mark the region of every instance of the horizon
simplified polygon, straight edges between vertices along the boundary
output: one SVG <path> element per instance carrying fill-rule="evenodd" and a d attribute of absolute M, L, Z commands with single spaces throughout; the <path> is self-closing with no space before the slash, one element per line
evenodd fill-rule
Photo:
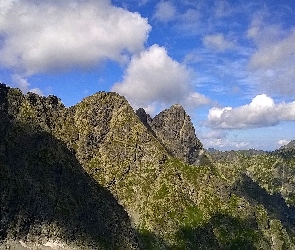
<path fill-rule="evenodd" d="M 66 107 L 73 106 L 86 97 L 99 91 L 116 92 L 124 96 L 135 110 L 141 107 L 153 117 L 158 113 L 174 104 L 181 104 L 190 116 L 196 131 L 196 135 L 206 148 L 214 148 L 222 151 L 252 149 L 272 151 L 294 139 L 295 102 L 295 2 L 284 0 L 279 2 L 273 1 L 217 0 L 201 1 L 185 0 L 181 1 L 127 0 L 99 0 L 66 0 L 61 3 L 56 0 L 45 1 L 22 0 L 9 0 L 0 3 L 0 81 L 11 87 L 18 87 L 24 94 L 28 91 L 47 96 L 52 94 L 60 98 Z"/>

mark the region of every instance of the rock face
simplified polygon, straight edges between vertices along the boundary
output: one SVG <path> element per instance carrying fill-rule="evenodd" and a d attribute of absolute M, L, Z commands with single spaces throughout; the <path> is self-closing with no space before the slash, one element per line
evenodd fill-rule
<path fill-rule="evenodd" d="M 176 104 L 165 110 L 161 112 L 152 119 L 147 113 L 142 109 L 137 110 L 137 114 L 139 118 L 156 136 L 162 143 L 165 147 L 173 156 L 183 160 L 189 164 L 197 164 L 200 156 L 203 152 L 203 148 L 202 144 L 196 136 L 194 127 L 189 117 L 181 105 Z"/>
<path fill-rule="evenodd" d="M 150 115 L 146 113 L 146 111 L 142 108 L 138 108 L 140 109 L 136 110 L 136 113 L 141 122 L 149 129 L 151 129 L 150 124 L 151 126 L 152 120 L 152 119 Z"/>

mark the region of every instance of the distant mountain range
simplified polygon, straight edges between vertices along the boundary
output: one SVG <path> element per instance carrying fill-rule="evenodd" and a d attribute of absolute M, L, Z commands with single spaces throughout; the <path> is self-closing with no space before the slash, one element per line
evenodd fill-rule
<path fill-rule="evenodd" d="M 115 93 L 99 92 L 84 99 L 74 107 L 66 108 L 56 96 L 43 97 L 32 93 L 24 94 L 19 90 L 0 83 L 0 249 L 295 249 L 295 141 L 273 152 L 252 151 L 238 151 L 222 152 L 214 150 L 205 150 L 197 137 L 191 120 L 181 105 L 174 105 L 152 118 L 142 109 L 134 111 L 125 98 Z"/>

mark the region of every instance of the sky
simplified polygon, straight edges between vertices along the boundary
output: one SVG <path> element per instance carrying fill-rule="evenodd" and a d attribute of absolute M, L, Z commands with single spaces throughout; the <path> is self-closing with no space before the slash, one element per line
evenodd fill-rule
<path fill-rule="evenodd" d="M 257 149 L 273 150 L 295 139 L 295 1 L 285 0 L 142 0 L 135 1 L 125 0 L 0 0 L 0 81 L 12 87 L 18 87 L 25 93 L 29 91 L 46 96 L 52 94 L 58 96 L 67 107 L 77 104 L 84 98 L 99 91 L 114 91 L 126 97 L 134 109 L 142 107 L 152 116 L 176 103 L 182 105 L 190 116 L 195 128 L 197 137 L 201 140 L 205 148 L 215 148 L 221 150 Z"/>

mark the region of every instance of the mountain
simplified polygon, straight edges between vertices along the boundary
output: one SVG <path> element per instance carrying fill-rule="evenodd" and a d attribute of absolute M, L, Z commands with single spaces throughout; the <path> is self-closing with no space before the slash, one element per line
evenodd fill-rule
<path fill-rule="evenodd" d="M 194 129 L 189 117 L 181 106 L 175 105 L 152 118 L 142 109 L 134 111 L 125 98 L 115 93 L 99 92 L 84 99 L 74 107 L 66 108 L 56 96 L 43 97 L 30 93 L 23 95 L 19 90 L 0 85 L 0 160 L 0 188 L 1 193 L 0 214 L 0 240 L 3 248 L 15 245 L 19 247 L 25 244 L 31 248 L 63 245 L 71 249 L 247 249 L 294 249 L 294 208 L 290 199 L 282 193 L 276 193 L 277 189 L 266 186 L 268 179 L 275 180 L 283 178 L 277 171 L 280 165 L 276 165 L 277 160 L 281 159 L 291 174 L 293 159 L 278 158 L 282 156 L 265 154 L 243 156 L 240 152 L 228 161 L 225 157 L 219 160 L 203 150 L 203 146 L 196 136 Z M 284 187 L 291 184 L 291 180 L 284 180 Z M 293 191 L 288 189 L 289 198 Z"/>
<path fill-rule="evenodd" d="M 8 240 L 7 245 L 18 249 L 23 246 L 32 247 L 51 245 L 64 245 L 72 248 L 80 247 L 90 249 L 104 249 L 108 248 L 125 249 L 138 249 L 137 233 L 132 227 L 127 213 L 110 192 L 94 180 L 83 168 L 73 153 L 64 142 L 53 136 L 52 131 L 56 130 L 64 116 L 67 111 L 56 97 L 50 96 L 46 98 L 30 93 L 25 96 L 17 89 L 11 89 L 0 85 L 0 166 L 0 205 L 0 240 L 4 242 Z M 15 241 L 9 244 L 9 240 Z"/>

